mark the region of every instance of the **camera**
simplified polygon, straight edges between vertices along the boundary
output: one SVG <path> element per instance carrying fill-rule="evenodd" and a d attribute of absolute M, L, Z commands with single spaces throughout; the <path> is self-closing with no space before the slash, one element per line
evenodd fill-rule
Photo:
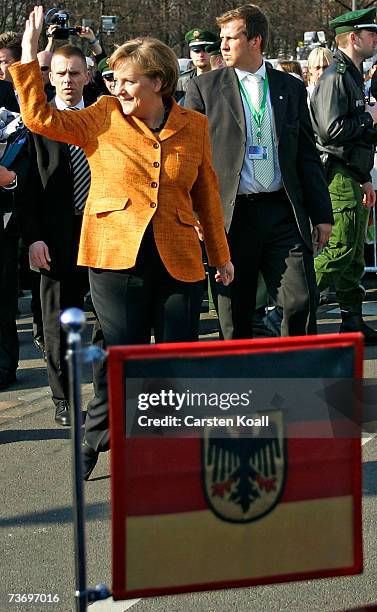
<path fill-rule="evenodd" d="M 306 60 L 309 54 L 314 48 L 321 47 L 328 47 L 325 31 L 305 31 L 303 41 L 300 42 L 297 48 L 298 60 Z"/>
<path fill-rule="evenodd" d="M 71 35 L 76 35 L 80 34 L 82 30 L 81 26 L 69 27 L 69 15 L 66 11 L 62 10 L 58 10 L 55 8 L 50 8 L 46 13 L 45 18 L 45 22 L 47 26 L 54 25 L 58 26 L 51 35 L 55 39 L 66 40 Z"/>

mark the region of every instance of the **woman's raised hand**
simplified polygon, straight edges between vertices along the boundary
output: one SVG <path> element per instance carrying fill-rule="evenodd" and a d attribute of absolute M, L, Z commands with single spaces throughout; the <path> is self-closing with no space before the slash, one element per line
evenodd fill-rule
<path fill-rule="evenodd" d="M 37 58 L 38 46 L 38 41 L 44 25 L 44 20 L 43 7 L 39 5 L 34 7 L 29 16 L 29 18 L 26 22 L 22 42 L 22 52 L 21 63 L 27 63 Z"/>

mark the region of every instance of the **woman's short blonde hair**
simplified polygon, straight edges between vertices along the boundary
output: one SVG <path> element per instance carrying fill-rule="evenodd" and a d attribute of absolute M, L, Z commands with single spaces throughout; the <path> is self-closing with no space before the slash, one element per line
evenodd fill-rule
<path fill-rule="evenodd" d="M 332 52 L 328 48 L 322 47 L 315 48 L 309 53 L 307 63 L 309 72 L 311 68 L 318 65 L 323 66 L 327 66 L 331 64 L 334 60 Z"/>
<path fill-rule="evenodd" d="M 108 63 L 111 69 L 115 70 L 123 64 L 132 64 L 143 75 L 152 79 L 157 77 L 161 79 L 161 95 L 164 100 L 171 98 L 175 92 L 179 75 L 179 67 L 177 58 L 172 50 L 160 40 L 150 37 L 147 37 L 130 40 L 118 47 L 109 58 Z"/>

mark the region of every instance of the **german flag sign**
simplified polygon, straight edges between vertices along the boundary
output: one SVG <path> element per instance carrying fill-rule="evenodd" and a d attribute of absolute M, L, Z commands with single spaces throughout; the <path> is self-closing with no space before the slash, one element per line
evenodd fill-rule
<path fill-rule="evenodd" d="M 119 599 L 253 585 L 360 573 L 362 569 L 361 514 L 360 388 L 354 383 L 362 379 L 362 336 L 357 334 L 308 337 L 109 348 L 109 368 L 112 484 L 113 597 Z"/>

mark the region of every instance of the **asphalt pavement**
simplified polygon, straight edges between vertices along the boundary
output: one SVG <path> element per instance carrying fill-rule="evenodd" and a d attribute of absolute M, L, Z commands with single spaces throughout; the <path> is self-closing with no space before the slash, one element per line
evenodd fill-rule
<path fill-rule="evenodd" d="M 0 393 L 1 493 L 1 568 L 0 610 L 35 611 L 51 610 L 70 612 L 75 610 L 74 595 L 75 588 L 73 543 L 71 454 L 70 429 L 56 426 L 44 363 L 31 338 L 30 296 L 20 298 L 19 336 L 21 343 L 21 357 L 17 383 Z M 373 425 L 363 439 L 363 514 L 364 570 L 361 575 L 355 576 L 287 583 L 239 589 L 230 589 L 114 603 L 110 600 L 94 604 L 88 608 L 96 612 L 122 612 L 127 609 L 137 612 L 213 612 L 326 611 L 344 610 L 377 602 L 377 536 L 376 532 L 377 490 L 377 440 Z M 89 482 L 85 484 L 87 554 L 87 582 L 90 587 L 103 582 L 111 587 L 110 495 L 109 454 L 102 454 Z M 340 315 L 335 303 L 320 307 L 319 317 L 320 331 L 326 333 L 338 330 Z M 372 278 L 365 305 L 365 319 L 377 328 L 377 289 Z M 365 349 L 364 377 L 377 379 L 377 346 Z M 214 338 L 216 323 L 213 312 L 203 316 L 202 338 Z M 91 396 L 91 369 L 86 365 L 83 372 L 83 407 Z M 33 602 L 17 603 L 17 594 L 34 594 Z M 89 342 L 93 316 L 87 312 L 88 323 L 84 341 Z M 35 594 L 45 594 L 36 601 Z"/>

